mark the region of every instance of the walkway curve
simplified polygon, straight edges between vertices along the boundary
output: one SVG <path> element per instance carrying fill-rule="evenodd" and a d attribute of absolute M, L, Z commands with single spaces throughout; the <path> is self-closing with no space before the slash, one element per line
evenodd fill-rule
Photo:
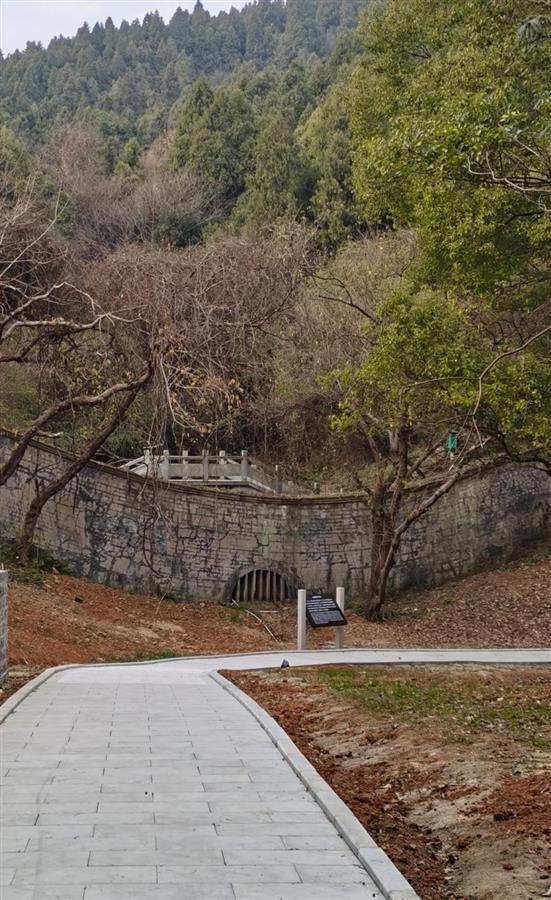
<path fill-rule="evenodd" d="M 351 813 L 280 728 L 256 703 L 216 673 L 218 669 L 275 668 L 286 658 L 292 666 L 343 663 L 551 665 L 551 650 L 329 650 L 192 658 L 134 664 L 59 667 L 42 674 L 0 707 L 3 790 L 1 858 L 1 900 L 210 900 L 414 900 L 416 894 Z"/>

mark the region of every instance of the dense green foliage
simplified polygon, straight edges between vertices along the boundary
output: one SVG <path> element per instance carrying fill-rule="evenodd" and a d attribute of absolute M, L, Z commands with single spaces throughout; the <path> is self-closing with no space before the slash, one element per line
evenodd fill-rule
<path fill-rule="evenodd" d="M 437 0 L 390 0 L 374 7 L 361 26 L 366 52 L 355 76 L 355 187 L 368 216 L 415 229 L 422 254 L 411 276 L 408 292 L 386 302 L 380 310 L 376 344 L 357 377 L 350 401 L 357 414 L 375 404 L 383 425 L 406 416 L 413 425 L 442 421 L 482 432 L 481 447 L 492 436 L 500 449 L 549 448 L 551 441 L 549 338 L 530 343 L 522 354 L 514 351 L 549 324 L 551 210 L 546 202 L 551 184 L 549 117 L 551 44 L 545 29 L 526 40 L 526 20 L 540 4 L 531 0 Z M 479 377 L 489 365 L 480 399 Z M 507 354 L 499 365 L 490 365 L 500 354 Z"/>
<path fill-rule="evenodd" d="M 538 193 L 512 189 L 503 176 L 529 171 L 523 160 L 529 159 L 533 177 L 546 165 L 549 182 L 549 142 L 551 39 L 524 41 L 521 25 L 540 3 L 535 0 L 471 0 L 467 3 L 419 0 L 389 0 L 364 20 L 362 31 L 367 51 L 356 76 L 355 130 L 358 141 L 355 176 L 358 193 L 372 217 L 390 213 L 395 223 L 416 227 L 424 248 L 424 278 L 444 286 L 488 295 L 511 279 L 534 271 L 535 260 L 548 260 L 551 246 L 551 212 L 538 202 Z"/>
<path fill-rule="evenodd" d="M 304 217 L 318 226 L 321 243 L 332 250 L 361 229 L 364 217 L 353 197 L 351 185 L 351 144 L 347 95 L 349 78 L 361 47 L 355 35 L 346 33 L 340 36 L 330 57 L 324 61 L 314 61 L 305 66 L 295 61 L 282 70 L 270 66 L 258 71 L 251 67 L 238 71 L 230 81 L 214 89 L 203 79 L 198 80 L 175 107 L 173 114 L 175 128 L 172 156 L 174 166 L 196 172 L 225 203 L 235 226 L 255 228 L 283 217 Z"/>
<path fill-rule="evenodd" d="M 359 230 L 363 220 L 351 192 L 351 151 L 347 91 L 350 72 L 361 46 L 352 29 L 371 0 L 257 0 L 241 10 L 212 16 L 198 3 L 193 13 L 178 10 L 166 25 L 156 13 L 116 29 L 112 22 L 82 27 L 74 39 L 55 38 L 46 50 L 34 44 L 0 62 L 0 117 L 22 138 L 40 152 L 40 145 L 71 127 L 92 128 L 101 136 L 105 170 L 128 182 L 144 179 L 139 157 L 144 150 L 169 138 L 171 167 L 194 173 L 234 226 L 254 229 L 282 217 L 304 217 L 320 226 L 320 242 L 331 249 Z M 180 218 L 167 209 L 155 233 L 164 241 L 182 244 L 188 229 L 179 227 Z"/>
<path fill-rule="evenodd" d="M 295 59 L 305 63 L 312 57 L 324 58 L 332 51 L 340 27 L 352 28 L 357 24 L 358 10 L 366 6 L 366 0 L 287 0 L 259 0 L 247 4 L 242 11 L 232 10 L 211 16 L 198 1 L 192 13 L 178 9 L 166 25 L 158 13 L 147 14 L 143 21 L 124 22 L 117 29 L 110 18 L 103 24 L 83 25 L 74 38 L 54 38 L 46 49 L 30 42 L 24 52 L 17 51 L 0 62 L 0 113 L 28 140 L 39 143 L 52 126 L 64 124 L 87 113 L 116 137 L 135 135 L 144 143 L 162 129 L 172 105 L 180 96 L 183 89 L 202 74 L 218 82 L 244 63 L 259 68 L 272 64 L 283 68 Z"/>

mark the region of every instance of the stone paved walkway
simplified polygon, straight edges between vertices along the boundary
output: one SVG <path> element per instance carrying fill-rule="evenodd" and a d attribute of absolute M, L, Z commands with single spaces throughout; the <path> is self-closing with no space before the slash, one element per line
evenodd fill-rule
<path fill-rule="evenodd" d="M 380 900 L 381 895 L 342 839 L 252 715 L 241 704 L 203 672 L 179 670 L 175 665 L 81 668 L 58 672 L 23 701 L 2 725 L 3 778 L 1 900 L 209 900 Z"/>
<path fill-rule="evenodd" d="M 550 650 L 349 650 L 341 651 L 254 654 L 231 657 L 193 658 L 149 664 L 69 668 L 55 673 L 17 706 L 0 729 L 0 759 L 2 775 L 0 900 L 237 900 L 381 900 L 381 895 L 336 830 L 250 712 L 208 675 L 210 670 L 278 667 L 285 656 L 294 666 L 337 662 L 400 663 L 551 664 Z"/>

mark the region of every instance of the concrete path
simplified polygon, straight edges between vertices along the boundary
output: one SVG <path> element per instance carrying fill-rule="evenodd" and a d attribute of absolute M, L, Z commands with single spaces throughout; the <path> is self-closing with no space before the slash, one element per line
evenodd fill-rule
<path fill-rule="evenodd" d="M 295 651 L 274 651 L 229 655 L 180 658 L 150 663 L 128 664 L 118 677 L 130 682 L 135 679 L 142 680 L 147 670 L 156 681 L 166 679 L 170 684 L 182 676 L 187 680 L 191 675 L 213 671 L 279 668 L 285 659 L 293 666 L 328 665 L 338 663 L 350 663 L 376 665 L 396 664 L 431 665 L 460 664 L 491 665 L 551 665 L 551 649 L 402 649 L 345 649 L 341 650 Z M 85 667 L 70 669 L 72 681 L 87 680 L 89 668 Z M 101 680 L 103 669 L 107 680 L 111 680 L 110 667 L 94 667 L 97 673 L 96 677 Z"/>
<path fill-rule="evenodd" d="M 208 674 L 214 670 L 279 667 L 284 657 L 294 666 L 339 662 L 398 663 L 551 664 L 551 650 L 479 650 L 467 651 L 352 650 L 346 651 L 290 652 L 182 659 L 143 664 L 68 667 L 57 671 L 17 705 L 17 697 L 3 705 L 0 714 L 15 707 L 2 726 L 0 750 L 3 774 L 0 900 L 212 900 L 403 900 L 416 896 L 357 821 L 273 721 L 252 702 L 231 694 Z"/>
<path fill-rule="evenodd" d="M 384 897 L 252 714 L 206 673 L 182 673 L 172 682 L 166 665 L 150 666 L 122 666 L 64 670 L 52 676 L 18 706 L 2 726 L 2 764 L 4 772 L 1 900 L 228 900 L 365 900 Z"/>

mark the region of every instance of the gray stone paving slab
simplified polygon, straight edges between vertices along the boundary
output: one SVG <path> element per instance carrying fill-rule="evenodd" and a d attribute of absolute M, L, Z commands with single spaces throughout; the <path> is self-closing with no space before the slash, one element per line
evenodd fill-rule
<path fill-rule="evenodd" d="M 38 870 L 45 866 L 52 867 L 83 867 L 87 866 L 90 854 L 88 849 L 67 848 L 67 843 L 66 845 L 55 850 L 50 849 L 36 851 L 30 850 L 22 853 L 4 852 L 0 853 L 0 866 L 13 869 L 23 870 Z"/>
<path fill-rule="evenodd" d="M 16 868 L 12 883 L 59 884 L 78 884 L 87 885 L 100 883 L 108 885 L 122 883 L 137 884 L 141 883 L 154 884 L 157 880 L 157 870 L 155 866 L 133 866 L 129 867 L 117 866 L 94 867 L 86 866 L 56 866 L 54 860 L 51 867 L 39 866 L 32 872 L 24 867 Z"/>
<path fill-rule="evenodd" d="M 348 883 L 353 884 L 364 884 L 368 881 L 367 874 L 364 868 L 357 864 L 350 866 L 342 866 L 337 870 L 327 865 L 319 864 L 309 864 L 297 865 L 297 869 L 301 881 L 305 883 L 344 885 Z"/>
<path fill-rule="evenodd" d="M 216 866 L 225 867 L 225 855 L 220 847 L 208 848 L 181 844 L 176 854 L 174 849 L 134 851 L 100 851 L 93 850 L 89 858 L 88 865 L 93 866 L 169 866 L 173 865 L 177 856 L 178 865 L 207 867 Z M 247 854 L 247 863 L 251 858 L 250 850 Z"/>
<path fill-rule="evenodd" d="M 33 840 L 49 840 L 72 841 L 79 838 L 91 838 L 93 835 L 93 826 L 70 827 L 64 826 L 42 827 L 36 825 L 31 827 L 25 826 L 11 827 L 9 830 L 9 837 L 14 838 L 18 837 L 26 841 Z M 2 841 L 6 836 L 2 834 Z"/>
<path fill-rule="evenodd" d="M 233 834 L 274 834 L 284 836 L 336 834 L 335 827 L 326 819 L 322 819 L 318 822 L 303 823 L 286 821 L 263 823 L 257 822 L 252 825 L 229 823 L 217 823 L 217 831 L 220 835 Z"/>
<path fill-rule="evenodd" d="M 2 896 L 2 900 L 83 900 L 85 887 L 83 886 L 69 886 L 65 885 L 49 886 L 40 885 L 38 887 L 26 885 L 12 886 L 3 888 Z"/>
<path fill-rule="evenodd" d="M 16 874 L 16 869 L 14 868 L 2 867 L 0 870 L 0 886 L 9 885 L 13 880 Z"/>
<path fill-rule="evenodd" d="M 173 853 L 195 847 L 215 848 L 224 853 L 228 850 L 245 850 L 249 851 L 270 850 L 281 850 L 285 848 L 284 840 L 278 835 L 264 835 L 260 834 L 248 835 L 237 834 L 233 835 L 196 836 L 187 834 L 174 834 L 168 829 L 157 829 L 157 849 L 162 850 L 169 850 Z"/>
<path fill-rule="evenodd" d="M 291 864 L 297 866 L 316 866 L 322 869 L 326 866 L 334 867 L 347 866 L 357 866 L 357 861 L 345 844 L 340 850 L 295 850 L 287 849 L 275 851 L 259 851 L 254 854 L 254 863 L 260 865 L 268 865 Z M 247 865 L 250 860 L 250 855 L 247 851 L 239 850 L 227 850 L 224 854 L 227 865 Z M 343 873 L 336 873 L 339 879 Z"/>
<path fill-rule="evenodd" d="M 15 826 L 24 826 L 26 825 L 31 826 L 37 823 L 37 814 L 27 813 L 22 813 L 14 812 L 8 813 L 4 810 L 2 813 L 1 822 L 3 829 L 7 827 L 11 828 Z"/>
<path fill-rule="evenodd" d="M 86 865 L 90 856 L 90 847 L 93 846 L 94 850 L 103 851 L 153 851 L 156 847 L 156 834 L 148 837 L 129 834 L 119 839 L 94 837 L 93 842 L 88 839 L 75 838 L 69 842 L 58 839 L 42 840 L 30 840 L 26 848 L 26 852 L 39 851 L 44 853 L 51 857 L 66 850 L 68 846 L 77 853 L 82 851 L 87 853 Z"/>
<path fill-rule="evenodd" d="M 235 885 L 234 889 L 236 900 L 383 900 L 383 896 L 377 889 L 364 885 L 348 885 L 342 886 L 315 884 L 297 884 L 289 885 L 267 884 L 262 886 L 252 885 Z"/>
<path fill-rule="evenodd" d="M 181 836 L 190 840 L 199 837 L 217 837 L 217 828 L 212 824 L 199 824 L 195 823 L 183 829 L 176 830 L 170 826 L 162 827 L 158 825 L 134 825 L 131 830 L 127 829 L 123 830 L 119 826 L 107 824 L 96 826 L 93 831 L 94 838 L 102 838 L 114 841 L 112 849 L 125 849 L 124 844 L 131 838 L 156 838 L 160 841 L 163 836 Z"/>
<path fill-rule="evenodd" d="M 228 900 L 258 898 L 262 900 L 355 900 L 381 896 L 362 866 L 259 723 L 242 704 L 205 674 L 175 672 L 157 667 L 135 667 L 112 666 L 59 671 L 26 698 L 5 721 L 1 731 L 8 747 L 4 823 L 8 839 L 1 862 L 5 882 L 1 900 Z M 330 881 L 331 894 L 323 894 Z"/>
<path fill-rule="evenodd" d="M 28 838 L 15 838 L 10 835 L 2 835 L 0 842 L 3 852 L 21 852 L 25 850 L 28 844 L 29 840 Z"/>
<path fill-rule="evenodd" d="M 301 881 L 294 865 L 284 865 L 278 864 L 261 866 L 253 864 L 241 866 L 216 866 L 212 867 L 180 866 L 158 866 L 158 883 L 177 883 L 182 885 L 193 884 L 229 883 L 233 885 L 243 883 L 261 884 L 266 883 L 292 883 Z"/>
<path fill-rule="evenodd" d="M 186 885 L 184 891 L 180 885 L 171 884 L 144 886 L 137 885 L 128 886 L 95 886 L 87 888 L 85 900 L 235 900 L 234 890 L 231 885 L 218 885 L 214 884 L 200 885 Z"/>
<path fill-rule="evenodd" d="M 130 811 L 125 813 L 113 812 L 91 813 L 43 813 L 39 814 L 36 824 L 43 825 L 55 825 L 104 824 L 109 823 L 121 825 L 145 824 L 154 822 L 154 816 L 153 812 L 134 812 Z"/>
<path fill-rule="evenodd" d="M 281 838 L 285 847 L 290 850 L 341 850 L 346 848 L 347 846 L 342 837 L 333 833 L 325 835 L 298 835 L 284 836 Z"/>

